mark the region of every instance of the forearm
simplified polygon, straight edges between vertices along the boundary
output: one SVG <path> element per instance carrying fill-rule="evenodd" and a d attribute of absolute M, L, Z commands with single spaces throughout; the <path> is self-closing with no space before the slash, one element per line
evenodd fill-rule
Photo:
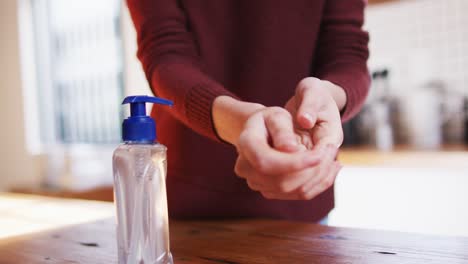
<path fill-rule="evenodd" d="M 229 96 L 219 96 L 213 101 L 212 112 L 212 117 L 216 132 L 221 139 L 233 145 L 236 145 L 240 134 L 244 127 L 245 121 L 255 112 L 265 107 L 260 104 L 241 101 Z"/>

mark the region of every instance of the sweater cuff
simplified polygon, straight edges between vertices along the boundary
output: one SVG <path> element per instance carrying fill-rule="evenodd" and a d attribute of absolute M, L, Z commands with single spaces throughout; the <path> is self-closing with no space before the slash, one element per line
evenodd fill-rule
<path fill-rule="evenodd" d="M 321 79 L 329 81 L 341 87 L 344 91 L 346 95 L 346 103 L 345 107 L 341 111 L 342 122 L 346 122 L 356 115 L 360 110 L 365 101 L 369 87 L 370 83 L 370 77 L 367 73 L 365 74 L 358 73 L 354 74 L 350 74 L 349 72 L 335 72 L 321 77 Z"/>
<path fill-rule="evenodd" d="M 224 142 L 217 133 L 215 128 L 212 116 L 212 109 L 213 103 L 216 97 L 225 95 L 237 98 L 235 95 L 225 89 L 213 83 L 211 84 L 199 84 L 191 88 L 186 96 L 185 105 L 185 113 L 190 126 L 197 127 L 201 134 L 219 142 Z"/>

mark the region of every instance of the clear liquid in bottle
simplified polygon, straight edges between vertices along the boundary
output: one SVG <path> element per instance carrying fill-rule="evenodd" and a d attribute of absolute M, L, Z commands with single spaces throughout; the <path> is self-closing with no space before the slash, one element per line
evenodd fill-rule
<path fill-rule="evenodd" d="M 159 144 L 141 144 L 128 142 L 116 148 L 113 158 L 115 204 L 117 213 L 117 239 L 119 264 L 172 264 L 173 260 L 170 251 L 167 201 L 165 180 L 166 176 L 166 146 Z"/>

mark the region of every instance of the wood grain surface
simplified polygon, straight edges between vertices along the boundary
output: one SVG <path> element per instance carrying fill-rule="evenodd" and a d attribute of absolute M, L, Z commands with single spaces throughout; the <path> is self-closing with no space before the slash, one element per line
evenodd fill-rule
<path fill-rule="evenodd" d="M 171 249 L 176 263 L 209 263 L 213 264 L 262 263 L 383 263 L 441 263 L 445 264 L 458 263 L 468 263 L 468 238 L 428 236 L 402 233 L 330 227 L 306 223 L 269 220 L 219 220 L 215 221 L 170 221 Z M 0 264 L 24 263 L 116 263 L 115 221 L 111 216 L 103 219 L 30 233 L 7 237 L 0 240 Z M 74 205 L 85 209 L 90 202 L 75 200 Z M 58 215 L 64 207 L 62 199 L 55 199 L 60 201 L 55 209 Z M 2 215 L 2 217 L 12 218 L 16 215 Z M 49 204 L 54 200 L 48 197 Z M 109 202 L 108 207 L 113 207 Z"/>

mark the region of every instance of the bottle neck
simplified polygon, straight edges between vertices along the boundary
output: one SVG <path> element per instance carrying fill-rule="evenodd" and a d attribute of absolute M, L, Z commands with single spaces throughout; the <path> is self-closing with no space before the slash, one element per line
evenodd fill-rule
<path fill-rule="evenodd" d="M 155 141 L 124 141 L 124 144 L 129 145 L 154 145 L 158 143 Z"/>

